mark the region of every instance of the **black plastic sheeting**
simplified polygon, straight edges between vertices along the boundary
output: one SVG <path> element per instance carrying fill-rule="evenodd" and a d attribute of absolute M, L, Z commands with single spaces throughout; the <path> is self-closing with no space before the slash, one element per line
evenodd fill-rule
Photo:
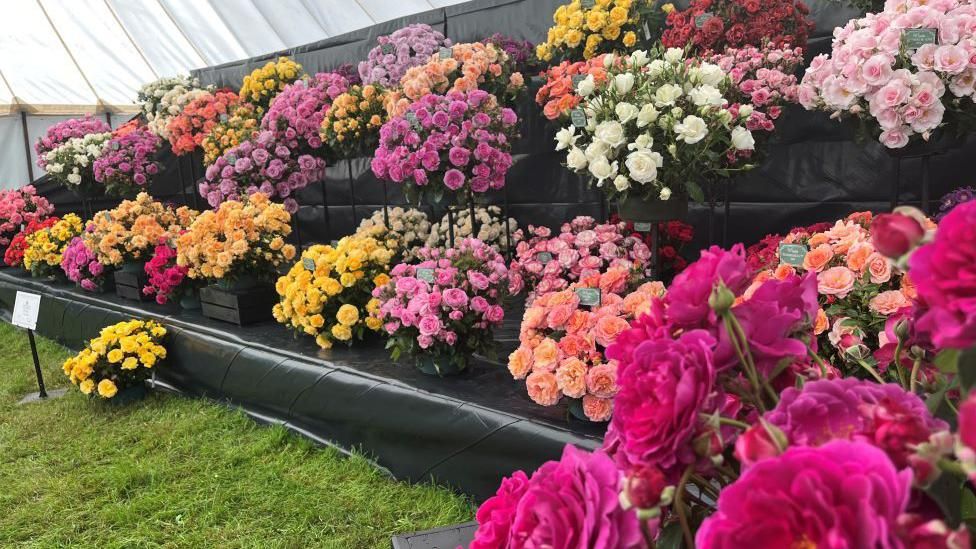
<path fill-rule="evenodd" d="M 527 398 L 524 383 L 515 381 L 501 364 L 477 361 L 461 376 L 443 379 L 424 375 L 408 365 L 392 363 L 378 339 L 349 348 L 320 351 L 309 337 L 296 339 L 284 327 L 271 323 L 240 328 L 168 307 L 124 301 L 112 295 L 86 294 L 71 287 L 36 280 L 8 269 L 0 271 L 0 315 L 8 321 L 18 289 L 43 295 L 36 332 L 78 350 L 103 327 L 133 317 L 159 320 L 169 329 L 167 362 L 157 373 L 157 385 L 189 396 L 210 398 L 239 407 L 258 421 L 283 425 L 318 442 L 346 450 L 359 449 L 398 479 L 416 482 L 430 479 L 456 488 L 480 501 L 494 493 L 501 479 L 519 468 L 530 472 L 548 460 L 557 459 L 566 443 L 590 449 L 600 446 L 605 426 L 567 418 L 565 405 L 549 408 L 538 407 Z M 507 331 L 511 335 L 518 320 L 514 314 Z M 514 342 L 503 335 L 502 347 L 511 348 Z"/>

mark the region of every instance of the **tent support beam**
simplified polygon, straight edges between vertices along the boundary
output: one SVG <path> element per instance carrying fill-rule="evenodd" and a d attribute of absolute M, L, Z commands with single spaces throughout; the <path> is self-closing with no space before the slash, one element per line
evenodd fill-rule
<path fill-rule="evenodd" d="M 23 138 L 25 155 L 27 168 L 29 179 L 32 185 L 34 181 L 33 164 L 31 156 L 30 140 L 29 136 L 27 118 L 27 112 L 22 110 L 20 111 L 21 117 Z"/>

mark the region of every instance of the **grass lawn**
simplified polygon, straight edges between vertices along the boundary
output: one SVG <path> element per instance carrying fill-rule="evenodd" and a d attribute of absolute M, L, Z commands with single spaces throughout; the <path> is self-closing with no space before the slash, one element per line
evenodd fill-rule
<path fill-rule="evenodd" d="M 390 547 L 391 535 L 470 520 L 474 513 L 469 501 L 441 487 L 397 483 L 371 467 L 364 458 L 347 458 L 331 450 L 318 447 L 282 428 L 258 426 L 241 413 L 210 403 L 155 393 L 141 403 L 115 409 L 89 400 L 75 390 L 62 399 L 16 406 L 23 395 L 36 389 L 28 342 L 24 332 L 0 321 L 0 547 L 262 547 L 320 547 L 339 548 Z M 49 341 L 37 339 L 48 388 L 68 384 L 59 367 L 69 351 Z"/>

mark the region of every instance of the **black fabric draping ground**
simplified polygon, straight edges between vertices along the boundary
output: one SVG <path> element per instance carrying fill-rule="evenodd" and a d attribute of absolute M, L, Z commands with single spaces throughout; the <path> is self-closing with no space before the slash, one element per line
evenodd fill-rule
<path fill-rule="evenodd" d="M 167 362 L 156 374 L 157 386 L 190 396 L 209 398 L 239 407 L 258 421 L 282 425 L 313 440 L 345 450 L 359 449 L 397 478 L 414 482 L 430 480 L 448 484 L 480 501 L 493 494 L 502 478 L 519 469 L 532 471 L 549 459 L 557 459 L 566 443 L 590 449 L 600 446 L 605 426 L 567 419 L 565 404 L 550 408 L 538 407 L 527 398 L 524 383 L 513 380 L 504 365 L 478 360 L 461 376 L 442 379 L 421 374 L 410 365 L 393 363 L 378 338 L 352 347 L 321 351 L 309 337 L 296 338 L 283 327 L 272 322 L 240 328 L 181 311 L 176 307 L 125 301 L 109 294 L 87 294 L 68 286 L 30 278 L 9 269 L 0 270 L 0 317 L 8 322 L 18 289 L 43 295 L 36 332 L 78 350 L 105 326 L 134 317 L 159 320 L 169 329 Z M 520 313 L 511 313 L 508 328 L 499 337 L 503 348 L 511 350 Z"/>

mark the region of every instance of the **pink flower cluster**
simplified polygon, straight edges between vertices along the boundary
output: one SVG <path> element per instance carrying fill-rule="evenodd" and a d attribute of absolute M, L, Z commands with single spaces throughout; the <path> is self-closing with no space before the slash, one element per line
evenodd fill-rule
<path fill-rule="evenodd" d="M 651 252 L 648 246 L 638 238 L 624 235 L 625 223 L 607 224 L 598 224 L 594 218 L 586 216 L 578 216 L 568 223 L 563 223 L 558 236 L 553 237 L 550 228 L 529 226 L 527 240 L 521 229 L 515 233 L 513 240 L 517 241 L 516 256 L 510 269 L 521 274 L 534 296 L 567 288 L 573 283 L 611 268 L 623 268 L 649 275 Z"/>
<path fill-rule="evenodd" d="M 927 141 L 934 130 L 945 124 L 964 130 L 972 126 L 965 121 L 972 118 L 973 98 L 976 94 L 976 7 L 967 1 L 947 0 L 938 2 L 892 1 L 880 13 L 867 15 L 835 30 L 831 56 L 819 55 L 812 60 L 798 92 L 798 100 L 807 109 L 823 108 L 839 115 L 847 114 L 875 121 L 880 142 L 890 149 L 903 148 L 916 135 Z M 914 50 L 903 47 L 905 35 L 911 29 L 934 29 L 935 42 L 922 45 Z"/>
<path fill-rule="evenodd" d="M 270 197 L 283 199 L 286 209 L 291 213 L 297 212 L 298 204 L 290 195 L 311 183 L 322 179 L 325 174 L 325 161 L 307 154 L 295 156 L 289 147 L 277 141 L 271 131 L 263 130 L 256 138 L 244 142 L 226 152 L 207 168 L 204 181 L 199 184 L 199 191 L 214 209 L 225 201 L 260 192 Z"/>
<path fill-rule="evenodd" d="M 119 197 L 131 196 L 146 188 L 150 180 L 159 170 L 159 165 L 154 159 L 161 142 L 160 138 L 145 126 L 140 126 L 121 136 L 114 137 L 104 145 L 102 155 L 93 162 L 95 180 L 105 185 L 106 194 Z"/>
<path fill-rule="evenodd" d="M 347 90 L 349 86 L 348 79 L 337 73 L 316 73 L 309 82 L 300 80 L 286 86 L 273 100 L 261 123 L 261 129 L 271 131 L 278 142 L 296 151 L 309 152 L 323 146 L 319 131 L 322 121 L 333 100 Z"/>
<path fill-rule="evenodd" d="M 104 283 L 106 272 L 104 266 L 97 261 L 96 253 L 90 250 L 83 239 L 76 236 L 65 249 L 62 255 L 61 267 L 70 281 L 74 282 L 86 291 L 93 292 L 101 289 Z"/>
<path fill-rule="evenodd" d="M 152 259 L 146 263 L 144 268 L 148 278 L 148 284 L 143 290 L 143 294 L 154 296 L 157 303 L 165 304 L 175 297 L 181 292 L 183 284 L 187 281 L 188 268 L 177 264 L 177 256 L 176 249 L 163 240 L 155 248 Z"/>
<path fill-rule="evenodd" d="M 49 127 L 44 137 L 39 138 L 35 144 L 35 151 L 37 155 L 37 163 L 43 170 L 46 166 L 45 154 L 63 144 L 70 139 L 83 137 L 89 134 L 111 132 L 112 128 L 105 122 L 88 115 L 82 118 L 71 119 L 60 122 Z"/>
<path fill-rule="evenodd" d="M 617 363 L 605 359 L 604 350 L 616 340 L 619 334 L 629 328 L 629 321 L 649 311 L 651 300 L 664 294 L 664 286 L 659 282 L 647 282 L 631 293 L 627 293 L 633 286 L 633 275 L 627 268 L 615 267 L 601 274 L 592 274 L 570 289 L 543 294 L 532 302 L 524 314 L 519 336 L 520 346 L 509 357 L 508 368 L 515 379 L 525 379 L 529 397 L 540 406 L 554 406 L 563 396 L 580 401 L 583 413 L 589 420 L 600 422 L 609 420 L 613 409 L 612 400 L 617 391 Z M 601 292 L 601 304 L 594 307 L 581 306 L 576 288 L 595 288 Z"/>
<path fill-rule="evenodd" d="M 446 95 L 427 95 L 410 105 L 406 113 L 389 120 L 380 130 L 380 144 L 371 165 L 373 172 L 378 178 L 414 186 L 421 192 L 431 188 L 435 194 L 461 190 L 465 193 L 481 193 L 504 187 L 506 174 L 512 165 L 511 141 L 517 134 L 517 116 L 513 110 L 499 107 L 496 97 L 480 90 L 466 92 L 451 92 Z"/>
<path fill-rule="evenodd" d="M 377 38 L 378 45 L 369 51 L 367 59 L 359 64 L 358 69 L 363 84 L 376 84 L 389 88 L 400 85 L 400 80 L 409 68 L 426 64 L 431 56 L 439 51 L 440 47 L 451 47 L 452 41 L 426 24 L 412 24 L 398 30 L 387 36 L 381 36 Z"/>
<path fill-rule="evenodd" d="M 417 253 L 418 264 L 399 264 L 392 269 L 390 283 L 373 291 L 373 296 L 380 300 L 378 316 L 403 355 L 437 357 L 456 356 L 460 360 L 467 360 L 471 354 L 486 352 L 493 344 L 491 329 L 500 325 L 504 317 L 502 302 L 505 297 L 521 290 L 521 279 L 516 276 L 510 277 L 505 261 L 499 253 L 478 239 L 462 240 L 454 249 L 424 248 Z"/>
<path fill-rule="evenodd" d="M 0 248 L 4 248 L 9 245 L 13 236 L 20 232 L 22 228 L 33 221 L 42 219 L 54 212 L 54 206 L 44 197 L 36 194 L 36 190 L 31 184 L 17 189 L 0 191 Z"/>

